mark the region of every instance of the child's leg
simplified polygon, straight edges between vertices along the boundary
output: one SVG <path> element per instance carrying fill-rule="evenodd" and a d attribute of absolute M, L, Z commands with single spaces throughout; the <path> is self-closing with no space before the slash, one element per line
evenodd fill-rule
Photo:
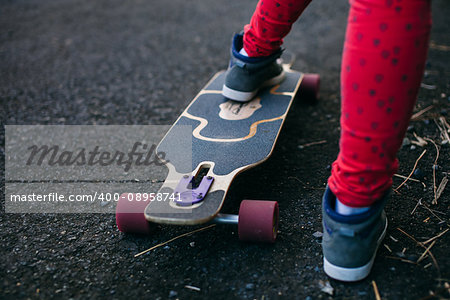
<path fill-rule="evenodd" d="M 290 30 L 292 25 L 311 0 L 260 0 L 252 17 L 250 24 L 245 26 L 244 30 L 244 34 L 237 34 L 233 39 L 231 50 L 231 58 L 222 91 L 223 96 L 230 99 L 243 102 L 251 100 L 263 86 L 278 84 L 284 80 L 285 76 L 282 65 L 278 59 L 281 55 L 282 51 L 280 47 L 284 38 Z"/>
<path fill-rule="evenodd" d="M 293 24 L 311 1 L 312 0 L 260 0 L 252 17 L 250 24 L 246 25 L 244 29 L 244 48 L 250 57 L 268 56 L 274 53 L 281 46 L 283 39 L 289 32 Z"/>
<path fill-rule="evenodd" d="M 353 0 L 351 4 L 341 69 L 341 96 L 342 94 L 340 153 L 333 165 L 331 176 L 328 181 L 329 187 L 341 203 L 353 207 L 371 206 L 392 185 L 392 177 L 398 166 L 396 154 L 402 142 L 418 92 L 424 69 L 431 23 L 430 0 L 413 0 L 403 1 L 393 0 L 363 1 Z"/>
<path fill-rule="evenodd" d="M 342 98 L 340 152 L 332 170 L 328 183 L 332 193 L 327 189 L 323 198 L 323 219 L 324 235 L 322 241 L 325 273 L 333 278 L 344 281 L 357 281 L 366 277 L 371 270 L 377 250 L 386 233 L 387 219 L 383 209 L 388 197 L 387 191 L 392 183 L 392 176 L 398 166 L 396 154 L 401 144 L 416 99 L 424 68 L 431 22 L 430 0 L 351 0 L 351 4 L 341 69 L 341 92 Z M 339 211 L 340 203 L 351 209 L 365 207 L 370 207 L 364 212 L 345 214 Z"/>

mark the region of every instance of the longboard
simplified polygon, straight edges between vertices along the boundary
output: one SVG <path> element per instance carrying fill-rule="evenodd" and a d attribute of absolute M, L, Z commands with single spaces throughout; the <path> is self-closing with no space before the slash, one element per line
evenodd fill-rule
<path fill-rule="evenodd" d="M 208 222 L 216 216 L 221 209 L 228 190 L 236 175 L 263 162 L 271 155 L 287 114 L 304 76 L 302 73 L 290 69 L 290 64 L 284 64 L 286 78 L 281 84 L 261 90 L 254 99 L 246 103 L 237 102 L 224 98 L 221 93 L 225 77 L 225 71 L 218 72 L 197 95 L 181 115 L 157 147 L 157 152 L 164 152 L 169 170 L 168 176 L 157 194 L 175 194 L 176 201 L 151 201 L 145 211 L 145 218 L 151 222 L 169 224 L 187 224 L 192 225 Z M 191 128 L 192 145 L 180 145 L 178 135 L 180 126 L 187 126 Z M 178 196 L 184 192 L 194 199 L 188 199 L 185 204 Z M 184 160 L 192 158 L 192 163 L 187 166 Z M 184 190 L 179 184 L 185 184 Z M 197 190 L 192 192 L 194 186 Z"/>

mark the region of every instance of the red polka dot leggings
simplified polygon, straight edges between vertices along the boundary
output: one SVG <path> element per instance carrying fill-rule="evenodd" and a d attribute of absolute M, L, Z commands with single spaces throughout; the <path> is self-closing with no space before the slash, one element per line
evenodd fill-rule
<path fill-rule="evenodd" d="M 341 120 L 340 152 L 337 159 L 333 164 L 331 176 L 328 180 L 329 187 L 341 202 L 349 206 L 358 207 L 369 206 L 379 199 L 392 184 L 392 176 L 398 168 L 396 154 L 402 142 L 415 102 L 425 66 L 431 22 L 430 0 L 350 0 L 350 9 L 341 65 Z M 291 27 L 311 0 L 260 0 L 249 24 L 245 26 L 244 47 L 249 56 L 264 56 L 272 53 L 279 48 Z"/>

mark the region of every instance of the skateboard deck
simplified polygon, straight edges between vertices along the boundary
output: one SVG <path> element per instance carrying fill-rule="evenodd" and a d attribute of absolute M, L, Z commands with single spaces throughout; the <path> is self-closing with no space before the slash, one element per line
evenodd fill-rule
<path fill-rule="evenodd" d="M 151 222 L 167 224 L 192 225 L 204 223 L 213 219 L 221 209 L 228 190 L 236 175 L 263 162 L 271 155 L 287 114 L 305 74 L 289 69 L 292 63 L 283 65 L 287 77 L 281 84 L 263 89 L 250 101 L 245 103 L 237 102 L 225 98 L 221 93 L 225 77 L 225 71 L 218 72 L 196 96 L 170 129 L 157 147 L 157 152 L 165 153 L 164 159 L 169 170 L 167 177 L 157 194 L 175 195 L 171 200 L 161 201 L 150 201 L 145 210 L 145 218 Z M 179 128 L 188 126 L 192 138 L 181 140 Z M 192 164 L 184 163 L 192 158 Z"/>

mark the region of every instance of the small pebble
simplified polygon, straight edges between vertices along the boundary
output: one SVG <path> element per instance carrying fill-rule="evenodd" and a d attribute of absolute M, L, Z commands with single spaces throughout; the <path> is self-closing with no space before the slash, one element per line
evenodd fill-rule
<path fill-rule="evenodd" d="M 417 261 L 418 260 L 418 256 L 413 254 L 412 255 L 408 255 L 407 258 L 408 260 L 413 261 Z"/>
<path fill-rule="evenodd" d="M 173 298 L 178 296 L 178 293 L 175 291 L 171 290 L 169 293 L 169 298 Z"/>
<path fill-rule="evenodd" d="M 254 284 L 253 283 L 250 283 L 246 284 L 245 288 L 248 290 L 252 290 L 254 288 Z"/>
<path fill-rule="evenodd" d="M 334 292 L 334 288 L 331 285 L 329 281 L 325 281 L 319 280 L 319 288 L 320 288 L 322 292 L 326 293 L 332 296 Z"/>
<path fill-rule="evenodd" d="M 416 146 L 415 145 L 411 145 L 410 150 L 415 150 L 416 148 Z"/>
<path fill-rule="evenodd" d="M 323 233 L 318 231 L 317 230 L 314 234 L 313 232 L 313 236 L 317 238 L 321 238 L 323 235 Z"/>
<path fill-rule="evenodd" d="M 411 141 L 407 138 L 406 137 L 403 139 L 402 146 L 407 146 L 411 145 Z"/>
<path fill-rule="evenodd" d="M 423 171 L 420 169 L 418 168 L 414 170 L 413 176 L 417 179 L 423 179 L 425 175 Z"/>

